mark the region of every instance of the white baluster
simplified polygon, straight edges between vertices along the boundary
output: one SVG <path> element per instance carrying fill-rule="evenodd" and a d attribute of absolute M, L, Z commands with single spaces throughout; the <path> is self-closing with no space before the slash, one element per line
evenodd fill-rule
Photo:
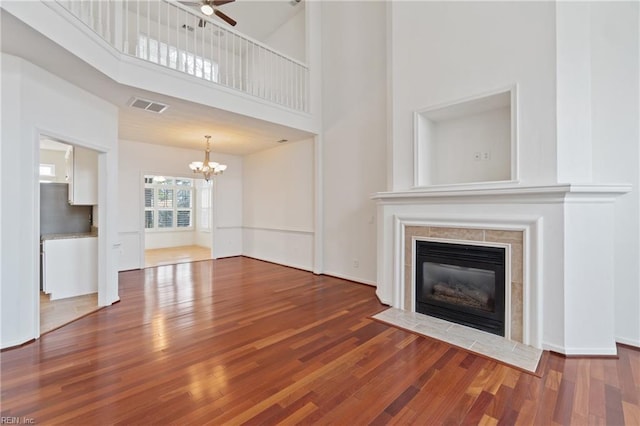
<path fill-rule="evenodd" d="M 136 53 L 137 56 L 141 56 L 142 50 L 141 52 L 140 39 L 140 0 L 135 0 L 136 2 L 136 32 L 134 36 L 135 36 L 135 45 L 137 50 Z"/>
<path fill-rule="evenodd" d="M 102 3 L 98 2 L 95 7 L 96 7 L 96 11 L 94 13 L 94 18 L 92 28 L 96 32 L 102 37 L 104 38 L 102 29 L 103 25 L 101 18 Z M 91 2 L 93 8 L 94 1 Z"/>
<path fill-rule="evenodd" d="M 130 48 L 129 29 L 129 6 L 128 4 L 129 0 L 124 0 L 123 4 L 122 17 L 121 21 L 124 26 L 125 33 L 123 49 L 124 49 L 124 53 L 128 54 L 130 53 L 129 46 Z"/>
<path fill-rule="evenodd" d="M 109 43 L 113 46 L 119 46 L 111 36 L 116 32 L 112 30 L 111 11 L 113 7 L 114 13 L 115 11 L 116 4 L 114 0 L 110 0 L 107 2 L 106 13 L 107 17 L 106 18 L 107 23 L 106 30 L 106 37 Z"/>
<path fill-rule="evenodd" d="M 217 82 L 221 84 L 222 83 L 221 74 L 220 76 L 221 68 L 221 46 L 222 42 L 221 38 L 225 36 L 225 33 L 219 28 L 217 28 L 218 37 L 217 38 L 217 59 L 216 57 L 217 65 Z"/>
<path fill-rule="evenodd" d="M 161 5 L 162 2 L 156 0 L 157 4 L 157 23 L 156 27 L 157 41 L 156 47 L 157 45 L 157 50 L 156 54 L 157 58 L 157 63 L 160 64 L 162 63 L 161 58 L 161 42 L 160 27 L 161 15 L 160 11 Z"/>
<path fill-rule="evenodd" d="M 151 6 L 150 0 L 146 0 L 147 9 L 146 7 L 147 21 L 145 31 L 147 38 L 146 36 L 147 46 L 147 60 L 151 60 L 151 45 L 150 14 L 150 4 Z"/>
<path fill-rule="evenodd" d="M 168 67 L 170 67 L 170 48 L 171 44 L 170 41 L 170 4 L 165 2 L 166 10 L 166 56 L 165 60 Z"/>

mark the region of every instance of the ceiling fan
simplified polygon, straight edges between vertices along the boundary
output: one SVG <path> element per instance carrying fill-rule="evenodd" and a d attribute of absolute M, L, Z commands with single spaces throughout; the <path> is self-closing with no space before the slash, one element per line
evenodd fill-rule
<path fill-rule="evenodd" d="M 214 14 L 227 23 L 232 26 L 234 26 L 238 23 L 233 19 L 218 9 L 217 7 L 230 3 L 234 2 L 236 0 L 202 0 L 198 2 L 183 1 L 179 1 L 179 3 L 189 6 L 198 8 L 200 12 L 207 16 L 210 16 Z M 207 23 L 202 20 L 199 24 L 200 27 L 204 27 Z"/>

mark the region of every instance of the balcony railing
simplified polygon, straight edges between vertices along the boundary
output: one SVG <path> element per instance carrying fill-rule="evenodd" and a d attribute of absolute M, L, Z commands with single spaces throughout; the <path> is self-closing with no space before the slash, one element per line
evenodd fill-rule
<path fill-rule="evenodd" d="M 121 53 L 129 55 L 200 78 L 214 84 L 222 85 L 294 110 L 308 112 L 308 69 L 306 65 L 282 54 L 261 43 L 224 26 L 190 8 L 171 0 L 154 0 L 150 1 L 130 0 L 56 0 L 60 5 Z"/>

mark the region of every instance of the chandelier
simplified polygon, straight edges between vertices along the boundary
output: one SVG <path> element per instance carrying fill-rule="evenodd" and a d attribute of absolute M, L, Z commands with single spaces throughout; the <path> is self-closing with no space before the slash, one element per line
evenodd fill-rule
<path fill-rule="evenodd" d="M 221 164 L 214 162 L 210 161 L 210 135 L 206 135 L 205 137 L 207 141 L 204 161 L 194 161 L 189 164 L 189 168 L 195 173 L 202 173 L 206 181 L 208 181 L 212 175 L 217 175 L 223 173 L 227 169 L 227 165 Z"/>

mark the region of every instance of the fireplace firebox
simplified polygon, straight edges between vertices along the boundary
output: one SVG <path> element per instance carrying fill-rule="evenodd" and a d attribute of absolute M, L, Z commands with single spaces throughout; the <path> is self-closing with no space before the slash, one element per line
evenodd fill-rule
<path fill-rule="evenodd" d="M 500 247 L 482 246 L 418 240 L 416 244 L 415 266 L 416 288 L 416 311 L 502 336 L 505 336 L 505 249 Z"/>

